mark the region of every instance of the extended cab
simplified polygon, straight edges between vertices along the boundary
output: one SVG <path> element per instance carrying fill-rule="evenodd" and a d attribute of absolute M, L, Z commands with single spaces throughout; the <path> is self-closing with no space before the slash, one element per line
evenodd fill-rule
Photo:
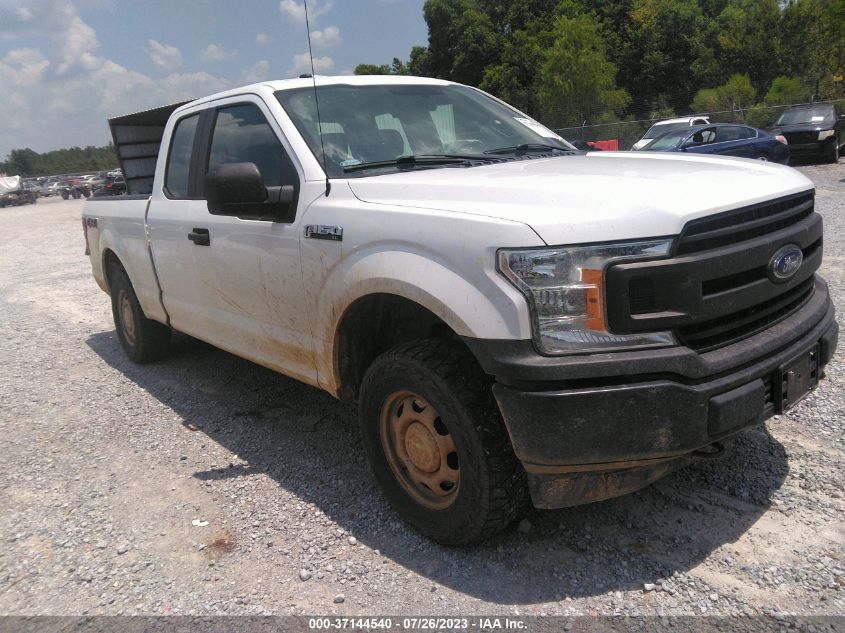
<path fill-rule="evenodd" d="M 94 277 L 111 298 L 118 339 L 131 360 L 145 363 L 165 355 L 172 330 L 183 332 L 357 404 L 364 443 L 376 476 L 399 513 L 422 532 L 448 545 L 476 542 L 509 525 L 529 504 L 553 509 L 601 500 L 637 489 L 693 460 L 718 454 L 733 435 L 787 409 L 816 386 L 837 344 L 837 327 L 825 282 L 815 274 L 822 260 L 822 218 L 815 212 L 812 182 L 788 167 L 749 160 L 683 155 L 577 151 L 543 125 L 479 90 L 444 81 L 409 77 L 327 77 L 263 83 L 109 121 L 128 187 L 128 196 L 87 200 L 83 219 Z"/>

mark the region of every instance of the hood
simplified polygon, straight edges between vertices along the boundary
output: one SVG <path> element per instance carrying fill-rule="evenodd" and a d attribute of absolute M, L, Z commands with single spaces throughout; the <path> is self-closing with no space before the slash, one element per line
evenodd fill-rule
<path fill-rule="evenodd" d="M 532 227 L 546 243 L 556 245 L 675 235 L 692 219 L 811 189 L 813 183 L 796 170 L 769 162 L 675 154 L 616 152 L 594 152 L 582 155 L 516 161 L 470 168 L 445 168 L 413 171 L 347 180 L 355 196 L 368 203 L 421 208 L 487 216 L 524 223 Z"/>
<path fill-rule="evenodd" d="M 769 133 L 776 134 L 781 133 L 804 132 L 814 132 L 833 129 L 836 123 L 832 121 L 822 121 L 824 122 L 806 123 L 774 126 Z"/>

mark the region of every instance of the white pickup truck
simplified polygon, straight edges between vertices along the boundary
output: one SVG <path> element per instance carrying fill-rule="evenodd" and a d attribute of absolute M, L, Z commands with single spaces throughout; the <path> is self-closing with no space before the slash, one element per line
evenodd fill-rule
<path fill-rule="evenodd" d="M 837 328 L 826 285 L 815 273 L 822 259 L 822 226 L 811 182 L 791 168 L 749 160 L 643 153 L 579 152 L 544 126 L 480 90 L 445 81 L 407 77 L 325 77 L 262 83 L 109 121 L 128 186 L 128 196 L 86 200 L 83 221 L 94 277 L 111 298 L 118 339 L 131 360 L 144 363 L 165 355 L 172 331 L 183 332 L 357 404 L 364 443 L 377 478 L 400 515 L 429 537 L 446 544 L 474 543 L 507 526 L 529 506 L 556 508 L 596 501 L 634 490 L 695 459 L 717 455 L 732 435 L 788 408 L 815 387 L 836 346 Z"/>

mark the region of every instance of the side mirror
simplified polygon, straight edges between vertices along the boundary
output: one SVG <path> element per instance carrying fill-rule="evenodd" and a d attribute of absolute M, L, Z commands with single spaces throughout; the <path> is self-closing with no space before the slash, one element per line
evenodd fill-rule
<path fill-rule="evenodd" d="M 248 219 L 279 221 L 291 221 L 295 205 L 296 192 L 294 186 L 265 187 L 260 171 L 253 162 L 221 164 L 206 176 L 206 195 L 208 210 L 212 215 L 231 216 Z"/>

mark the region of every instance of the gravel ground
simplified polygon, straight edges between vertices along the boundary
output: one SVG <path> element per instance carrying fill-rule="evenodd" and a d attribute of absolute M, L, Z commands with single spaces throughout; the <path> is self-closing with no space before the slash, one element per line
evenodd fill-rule
<path fill-rule="evenodd" d="M 845 432 L 845 377 L 841 350 L 829 367 L 824 385 L 791 412 L 741 436 L 727 457 L 687 468 L 634 495 L 585 507 L 532 513 L 524 523 L 472 550 L 449 550 L 426 541 L 400 522 L 381 497 L 365 461 L 352 410 L 317 391 L 186 337 L 177 338 L 178 354 L 154 366 L 136 367 L 124 358 L 114 334 L 108 300 L 91 279 L 79 219 L 82 202 L 41 199 L 37 205 L 0 210 L 4 245 L 0 261 L 0 426 L 4 466 L 0 473 L 0 614 L 471 614 L 841 615 L 845 614 Z M 845 164 L 800 167 L 817 184 L 817 207 L 826 220 L 824 275 L 828 278 L 842 324 L 845 307 Z"/>

